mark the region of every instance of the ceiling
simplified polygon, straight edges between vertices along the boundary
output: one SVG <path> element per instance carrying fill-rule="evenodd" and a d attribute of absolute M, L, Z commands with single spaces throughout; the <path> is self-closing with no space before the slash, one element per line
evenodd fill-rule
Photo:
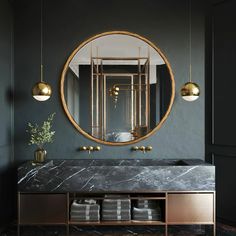
<path fill-rule="evenodd" d="M 148 57 L 150 54 L 150 65 L 157 65 L 166 64 L 162 58 L 155 49 L 150 46 L 144 41 L 143 41 L 138 38 L 129 35 L 111 34 L 113 35 L 108 35 L 100 37 L 92 41 L 87 44 L 76 53 L 74 57 L 70 63 L 70 67 L 74 67 L 76 65 L 83 65 L 90 64 L 91 60 L 91 54 L 93 58 L 94 57 L 120 57 L 124 58 L 131 57 Z M 104 64 L 132 65 L 137 64 L 137 60 L 135 61 L 119 60 L 121 61 L 104 61 Z"/>

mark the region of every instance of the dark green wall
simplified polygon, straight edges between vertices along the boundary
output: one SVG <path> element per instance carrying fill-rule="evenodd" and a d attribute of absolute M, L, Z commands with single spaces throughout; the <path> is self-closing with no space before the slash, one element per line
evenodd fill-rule
<path fill-rule="evenodd" d="M 13 43 L 12 39 L 13 37 L 13 17 L 12 6 L 10 5 L 8 0 L 1 0 L 0 3 L 0 82 L 1 80 L 0 87 L 0 232 L 2 226 L 7 223 L 12 216 L 12 200 L 13 196 L 12 191 L 12 181 L 13 177 L 12 173 L 13 151 L 13 137 L 12 139 L 13 131 L 13 100 L 12 96 L 13 86 L 13 74 L 12 70 L 13 66 L 12 62 L 13 60 Z"/>
<path fill-rule="evenodd" d="M 188 63 L 189 45 L 188 36 L 189 32 L 188 1 L 158 0 L 138 0 L 134 1 L 116 0 L 85 1 L 79 0 L 57 0 L 44 1 L 44 52 L 45 78 L 53 87 L 53 96 L 49 101 L 42 103 L 34 101 L 31 96 L 31 88 L 35 82 L 39 80 L 40 48 L 40 1 L 22 0 L 16 1 L 15 28 L 15 86 L 16 90 L 15 103 L 15 158 L 20 161 L 33 158 L 33 152 L 35 148 L 27 145 L 29 138 L 25 131 L 27 122 L 40 122 L 45 119 L 49 113 L 56 112 L 55 126 L 56 134 L 55 142 L 47 146 L 48 158 L 84 158 L 89 157 L 87 153 L 78 152 L 78 147 L 85 145 L 97 145 L 79 134 L 66 117 L 62 108 L 59 93 L 59 81 L 63 66 L 70 53 L 84 40 L 98 33 L 113 30 L 124 30 L 136 33 L 146 37 L 158 46 L 167 57 L 172 67 L 175 76 L 176 86 L 176 96 L 172 110 L 168 119 L 160 130 L 154 135 L 146 140 L 139 143 L 139 145 L 151 145 L 155 148 L 150 154 L 130 153 L 130 146 L 117 147 L 103 146 L 101 151 L 90 155 L 95 158 L 200 158 L 204 159 L 204 39 L 205 1 L 192 1 L 193 71 L 193 79 L 201 86 L 201 97 L 195 103 L 188 103 L 182 100 L 179 93 L 182 84 L 188 80 Z"/>

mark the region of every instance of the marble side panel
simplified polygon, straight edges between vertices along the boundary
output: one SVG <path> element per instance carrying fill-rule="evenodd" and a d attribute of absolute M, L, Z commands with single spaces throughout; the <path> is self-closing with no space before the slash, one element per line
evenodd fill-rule
<path fill-rule="evenodd" d="M 26 162 L 18 168 L 18 190 L 22 192 L 144 192 L 167 191 L 178 191 L 205 190 L 210 191 L 215 190 L 215 169 L 213 165 L 205 164 L 201 161 L 197 162 L 195 160 L 195 165 L 188 165 L 187 162 L 183 165 L 174 165 L 174 160 L 165 162 L 164 160 L 157 162 L 152 162 L 150 167 L 147 162 L 120 160 L 110 160 L 106 161 L 88 160 L 53 160 L 40 165 L 34 165 L 30 162 Z"/>

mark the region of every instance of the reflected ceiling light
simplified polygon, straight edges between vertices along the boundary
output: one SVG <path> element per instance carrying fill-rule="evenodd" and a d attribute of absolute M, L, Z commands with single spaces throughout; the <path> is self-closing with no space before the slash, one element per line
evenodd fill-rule
<path fill-rule="evenodd" d="M 51 86 L 47 83 L 43 81 L 43 27 L 43 21 L 42 12 L 43 0 L 41 0 L 41 40 L 40 44 L 41 54 L 41 60 L 40 77 L 40 82 L 37 82 L 32 89 L 32 94 L 33 98 L 37 100 L 38 101 L 45 101 L 49 99 L 52 93 L 52 91 Z"/>
<path fill-rule="evenodd" d="M 200 94 L 200 89 L 197 83 L 192 82 L 192 36 L 191 19 L 191 0 L 189 0 L 189 82 L 186 83 L 182 86 L 181 91 L 181 95 L 184 100 L 189 102 L 194 101 L 198 99 Z"/>

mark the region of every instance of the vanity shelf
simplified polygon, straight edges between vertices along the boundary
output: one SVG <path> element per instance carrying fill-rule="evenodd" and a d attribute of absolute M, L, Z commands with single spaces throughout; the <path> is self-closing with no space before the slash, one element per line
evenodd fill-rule
<path fill-rule="evenodd" d="M 165 236 L 168 236 L 168 226 L 173 225 L 213 225 L 213 235 L 215 235 L 215 192 L 213 191 L 165 191 L 161 192 L 143 193 L 114 193 L 121 195 L 129 196 L 131 203 L 131 207 L 138 200 L 154 200 L 158 202 L 161 210 L 161 221 L 157 220 L 147 220 L 143 221 L 137 220 L 119 221 L 109 221 L 100 219 L 100 221 L 80 221 L 70 220 L 70 206 L 74 200 L 89 199 L 97 200 L 99 204 L 104 200 L 104 196 L 111 193 L 91 193 L 93 194 L 79 193 L 28 193 L 18 192 L 18 235 L 20 235 L 20 225 L 65 225 L 67 229 L 67 235 L 70 235 L 70 226 L 74 225 L 81 226 L 161 226 L 165 227 Z"/>
<path fill-rule="evenodd" d="M 130 220 L 123 221 L 115 220 L 111 221 L 99 219 L 99 221 L 95 221 L 83 222 L 70 220 L 69 223 L 71 225 L 124 225 L 166 225 L 165 221 L 166 221 L 165 217 L 166 199 L 166 193 L 157 193 L 155 194 L 128 194 L 128 198 L 131 202 L 130 215 L 132 215 L 132 207 L 134 207 L 137 200 L 150 200 L 155 202 L 156 206 L 157 206 L 161 205 L 160 212 L 161 210 L 162 220 L 134 220 L 132 216 Z M 96 200 L 100 206 L 100 218 L 102 217 L 102 202 L 105 198 L 103 193 L 101 196 L 97 195 L 88 195 L 80 196 L 80 194 L 73 193 L 75 194 L 69 194 L 69 206 L 72 206 L 71 205 L 74 200 L 79 201 L 77 200 L 91 199 Z M 126 196 L 126 194 L 118 194 L 121 195 Z"/>
<path fill-rule="evenodd" d="M 20 225 L 47 225 L 65 224 L 68 236 L 73 225 L 82 226 L 105 226 L 109 227 L 122 226 L 155 226 L 165 231 L 165 236 L 168 236 L 168 229 L 170 225 L 210 225 L 214 232 L 210 235 L 215 235 L 215 167 L 206 163 L 201 160 L 191 160 L 185 161 L 186 165 L 178 160 L 124 160 L 93 160 L 83 159 L 79 160 L 50 160 L 42 165 L 32 166 L 31 162 L 26 162 L 18 168 L 18 231 L 20 234 Z M 90 198 L 102 203 L 105 195 L 112 195 L 110 194 L 128 196 L 132 204 L 144 199 L 160 202 L 159 206 L 161 214 L 149 217 L 143 218 L 138 215 L 139 210 L 132 208 L 136 213 L 135 218 L 130 216 L 121 218 L 126 221 L 107 221 L 107 219 L 116 219 L 120 220 L 120 216 L 112 215 L 113 218 L 101 217 L 96 213 L 97 218 L 87 217 L 87 213 L 82 218 L 74 213 L 73 217 L 70 220 L 70 206 L 73 201 Z M 84 222 L 87 218 L 97 221 L 89 222 Z M 138 219 L 146 219 L 142 222 Z M 139 178 L 135 178 L 138 174 Z M 32 179 L 32 172 L 34 176 Z"/>

